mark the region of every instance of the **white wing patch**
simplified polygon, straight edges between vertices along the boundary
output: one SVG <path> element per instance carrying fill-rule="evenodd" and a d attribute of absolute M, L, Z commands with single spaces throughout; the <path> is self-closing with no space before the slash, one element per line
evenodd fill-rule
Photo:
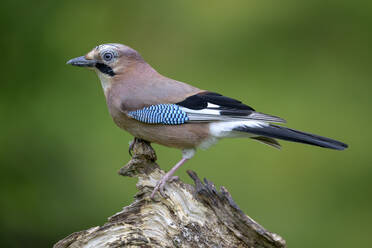
<path fill-rule="evenodd" d="M 189 116 L 193 114 L 198 115 L 212 115 L 217 116 L 215 115 L 220 115 L 220 110 L 212 109 L 207 109 L 209 108 L 198 110 L 189 109 L 184 107 L 180 107 L 180 111 L 181 110 L 187 113 L 188 117 Z"/>
<path fill-rule="evenodd" d="M 215 104 L 211 104 L 213 103 L 208 102 L 207 108 L 220 108 L 220 106 Z"/>

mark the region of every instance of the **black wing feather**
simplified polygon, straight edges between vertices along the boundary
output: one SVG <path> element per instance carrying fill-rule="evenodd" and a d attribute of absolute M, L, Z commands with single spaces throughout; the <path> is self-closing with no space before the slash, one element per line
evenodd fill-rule
<path fill-rule="evenodd" d="M 244 104 L 240 101 L 232 98 L 227 97 L 217 93 L 211 92 L 203 92 L 198 94 L 190 96 L 183 101 L 175 104 L 194 110 L 199 110 L 207 108 L 208 102 L 216 105 L 221 106 L 217 109 L 225 110 L 226 115 L 234 115 L 231 113 L 235 110 L 246 110 L 241 112 L 241 115 L 246 115 L 250 113 L 255 110 L 253 108 Z M 220 113 L 223 114 L 224 110 Z"/>
<path fill-rule="evenodd" d="M 195 110 L 199 110 L 207 108 L 208 103 L 209 102 L 204 99 L 198 94 L 194 95 L 193 95 L 185 99 L 184 101 L 176 103 L 177 105 L 191 109 Z"/>
<path fill-rule="evenodd" d="M 244 104 L 240 101 L 235 99 L 224 96 L 217 93 L 214 93 L 210 92 L 208 93 L 202 94 L 201 97 L 205 99 L 208 102 L 218 105 L 222 107 L 235 109 L 242 110 L 248 110 L 253 111 L 255 110 L 251 107 Z"/>

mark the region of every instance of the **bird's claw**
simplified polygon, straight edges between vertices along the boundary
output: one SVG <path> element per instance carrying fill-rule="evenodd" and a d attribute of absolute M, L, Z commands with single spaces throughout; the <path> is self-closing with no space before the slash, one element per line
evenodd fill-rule
<path fill-rule="evenodd" d="M 179 177 L 177 176 L 173 176 L 167 181 L 171 182 L 169 183 L 174 182 L 179 180 Z"/>
<path fill-rule="evenodd" d="M 167 182 L 171 183 L 172 182 L 180 180 L 178 176 L 171 176 L 166 174 L 158 181 L 154 189 L 151 194 L 151 199 L 155 200 L 154 199 L 155 194 L 158 190 L 162 197 L 166 198 L 167 196 L 165 195 L 164 188 Z"/>

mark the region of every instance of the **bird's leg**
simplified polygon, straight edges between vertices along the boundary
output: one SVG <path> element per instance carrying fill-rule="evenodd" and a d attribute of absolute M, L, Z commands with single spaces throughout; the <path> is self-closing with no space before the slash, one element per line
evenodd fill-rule
<path fill-rule="evenodd" d="M 175 166 L 171 168 L 171 170 L 164 175 L 157 183 L 151 195 L 151 198 L 154 199 L 155 194 L 158 190 L 162 196 L 165 197 L 164 188 L 164 187 L 167 182 L 171 182 L 177 180 L 178 180 L 178 176 L 173 176 L 173 174 L 189 159 L 185 158 L 182 158 Z"/>
<path fill-rule="evenodd" d="M 151 195 L 151 198 L 154 199 L 155 194 L 158 190 L 162 196 L 165 197 L 164 188 L 164 187 L 167 182 L 171 182 L 175 181 L 179 179 L 178 176 L 173 176 L 174 173 L 187 161 L 193 157 L 195 153 L 195 149 L 184 149 L 182 152 L 183 155 L 181 160 L 173 167 L 172 167 L 170 171 L 165 174 L 157 183 Z"/>

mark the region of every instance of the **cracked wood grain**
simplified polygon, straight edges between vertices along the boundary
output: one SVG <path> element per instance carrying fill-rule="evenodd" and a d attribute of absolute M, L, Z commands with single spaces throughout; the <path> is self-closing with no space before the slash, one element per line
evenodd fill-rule
<path fill-rule="evenodd" d="M 286 247 L 285 240 L 278 235 L 268 231 L 252 219 L 243 213 L 234 201 L 228 191 L 223 186 L 218 191 L 213 183 L 205 179 L 201 181 L 195 172 L 188 171 L 189 176 L 193 179 L 195 187 L 179 181 L 172 182 L 166 186 L 167 198 L 161 198 L 158 194 L 154 202 L 150 199 L 150 195 L 157 181 L 165 174 L 156 163 L 156 155 L 149 143 L 135 139 L 131 145 L 133 154 L 132 158 L 127 165 L 120 169 L 119 174 L 125 176 L 138 177 L 137 190 L 134 202 L 109 218 L 107 223 L 90 229 L 74 233 L 56 243 L 53 248 L 102 247 L 108 248 L 125 247 L 221 247 L 282 248 Z"/>

